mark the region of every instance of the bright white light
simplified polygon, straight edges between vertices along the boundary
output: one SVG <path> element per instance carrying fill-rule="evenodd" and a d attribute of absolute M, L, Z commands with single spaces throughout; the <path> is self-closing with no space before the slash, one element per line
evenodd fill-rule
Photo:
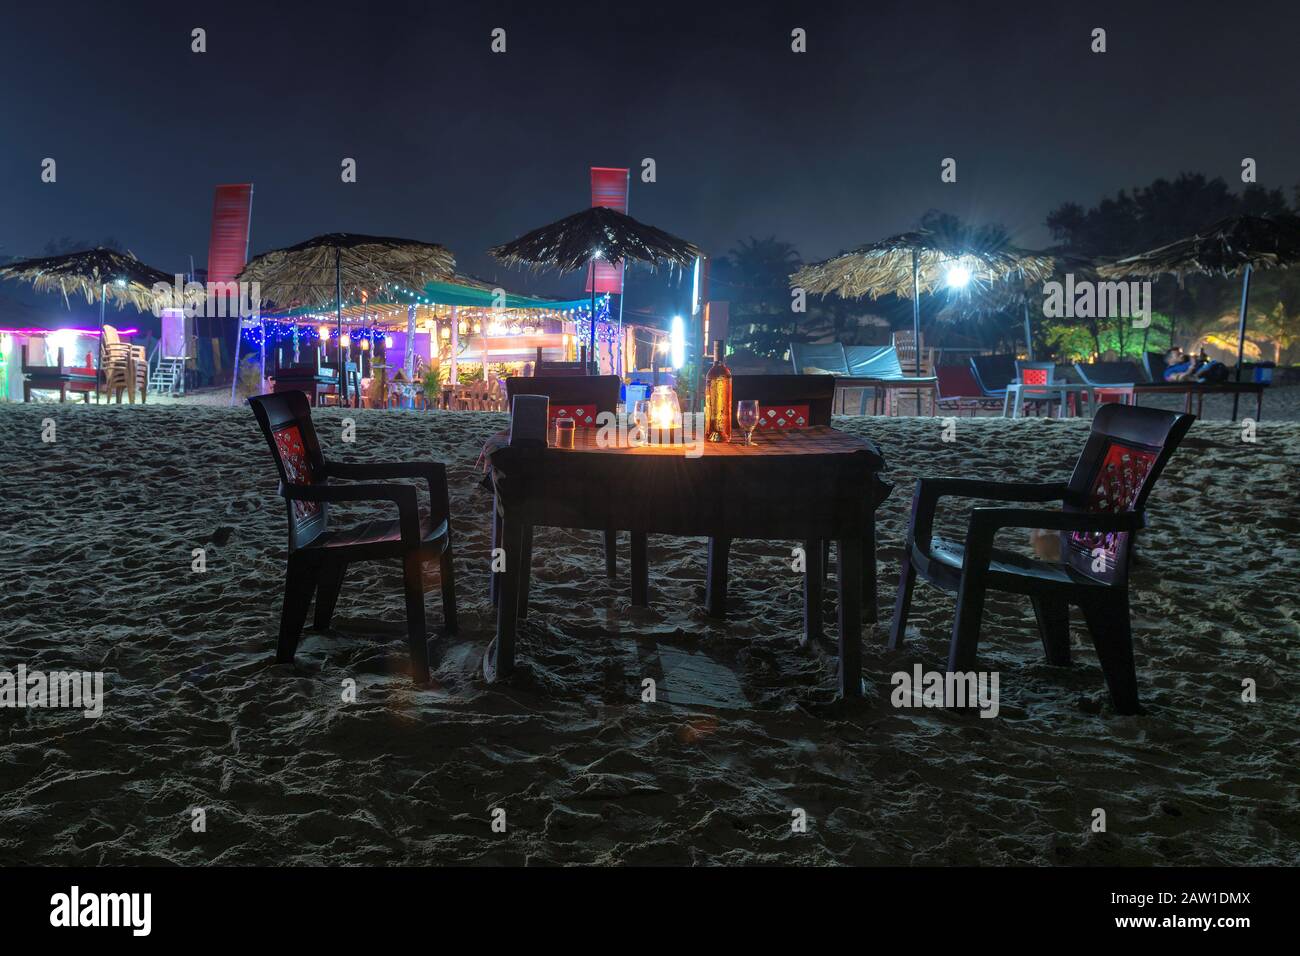
<path fill-rule="evenodd" d="M 47 356 L 47 364 L 53 364 L 58 361 L 58 351 L 61 347 L 64 351 L 64 365 L 79 365 L 79 357 L 74 354 L 79 334 L 76 330 L 64 329 L 51 332 L 46 336 Z"/>
<path fill-rule="evenodd" d="M 385 335 L 384 340 L 386 349 L 392 349 L 394 344 L 394 339 L 392 335 Z"/>
<path fill-rule="evenodd" d="M 599 259 L 603 258 L 603 249 L 597 248 L 592 250 L 592 259 Z"/>
<path fill-rule="evenodd" d="M 949 288 L 956 289 L 964 288 L 969 282 L 971 278 L 971 270 L 964 265 L 958 264 L 951 267 L 946 274 L 946 282 Z"/>
<path fill-rule="evenodd" d="M 322 325 L 319 329 L 319 337 L 321 342 L 328 342 L 330 338 L 330 331 L 329 327 Z"/>
<path fill-rule="evenodd" d="M 674 316 L 671 321 L 670 331 L 671 353 L 670 364 L 674 370 L 680 370 L 685 364 L 686 359 L 685 355 L 686 349 L 684 322 L 681 316 Z"/>

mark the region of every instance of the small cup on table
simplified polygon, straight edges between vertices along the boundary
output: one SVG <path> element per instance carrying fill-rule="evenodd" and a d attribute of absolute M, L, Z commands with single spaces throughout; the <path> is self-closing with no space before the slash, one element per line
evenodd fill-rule
<path fill-rule="evenodd" d="M 574 418 L 556 418 L 555 423 L 555 447 L 563 449 L 573 449 L 576 425 Z"/>

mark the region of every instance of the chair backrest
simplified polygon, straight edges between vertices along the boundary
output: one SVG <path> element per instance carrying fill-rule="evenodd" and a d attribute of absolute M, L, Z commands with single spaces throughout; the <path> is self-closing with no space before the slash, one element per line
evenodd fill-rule
<path fill-rule="evenodd" d="M 582 376 L 587 374 L 587 367 L 580 361 L 569 362 L 553 361 L 539 361 L 534 363 L 534 377 L 565 377 Z"/>
<path fill-rule="evenodd" d="M 1168 366 L 1166 362 L 1164 353 L 1147 351 L 1144 355 L 1144 370 L 1150 382 L 1162 382 Z"/>
<path fill-rule="evenodd" d="M 732 420 L 735 428 L 736 403 L 746 399 L 759 401 L 760 416 L 759 430 L 787 430 L 830 425 L 831 413 L 835 389 L 835 377 L 831 375 L 734 375 L 732 385 Z"/>
<path fill-rule="evenodd" d="M 1144 383 L 1146 378 L 1143 372 L 1133 361 L 1111 361 L 1087 364 L 1076 362 L 1074 367 L 1084 384 L 1095 386 L 1108 385 L 1130 385 Z"/>
<path fill-rule="evenodd" d="M 285 485 L 310 485 L 324 482 L 324 460 L 311 419 L 311 408 L 305 394 L 298 390 L 252 397 L 248 400 L 271 450 L 281 482 Z M 287 500 L 289 521 L 289 547 L 291 551 L 309 543 L 325 530 L 327 523 L 327 505 L 323 503 Z"/>
<path fill-rule="evenodd" d="M 838 342 L 814 344 L 791 342 L 790 350 L 794 373 L 798 375 L 809 374 L 828 374 L 848 376 L 849 372 L 844 345 Z"/>
<path fill-rule="evenodd" d="M 883 346 L 851 346 L 844 349 L 850 377 L 882 379 L 899 379 L 905 376 L 899 353 L 893 345 Z"/>
<path fill-rule="evenodd" d="M 1015 364 L 1017 372 L 1017 381 L 1025 385 L 1052 385 L 1055 379 L 1056 365 L 1051 362 L 1037 362 L 1023 361 L 1017 359 Z"/>
<path fill-rule="evenodd" d="M 118 332 L 115 327 L 108 325 L 103 325 L 101 333 L 101 341 L 106 345 L 118 345 L 122 343 Z"/>
<path fill-rule="evenodd" d="M 1017 373 L 1015 356 L 1011 354 L 993 354 L 991 355 L 975 355 L 970 358 L 970 367 L 976 381 L 986 397 L 1000 395 L 1005 392 L 1007 385 L 1014 381 Z"/>
<path fill-rule="evenodd" d="M 1142 513 L 1149 495 L 1164 466 L 1195 420 L 1194 416 L 1134 405 L 1104 404 L 1093 419 L 1090 435 L 1069 480 L 1064 512 Z M 1107 583 L 1125 583 L 1132 546 L 1132 534 L 1062 532 L 1062 559 L 1077 571 Z"/>
<path fill-rule="evenodd" d="M 937 366 L 935 372 L 939 401 L 961 398 L 977 399 L 985 396 L 969 366 Z"/>
<path fill-rule="evenodd" d="M 615 375 L 600 376 L 574 375 L 559 377 L 527 377 L 511 376 L 506 379 L 506 408 L 512 408 L 515 395 L 522 394 L 545 395 L 550 401 L 549 424 L 559 417 L 571 417 L 579 427 L 596 427 L 596 416 L 606 412 L 612 414 L 616 412 L 621 388 L 621 379 Z"/>

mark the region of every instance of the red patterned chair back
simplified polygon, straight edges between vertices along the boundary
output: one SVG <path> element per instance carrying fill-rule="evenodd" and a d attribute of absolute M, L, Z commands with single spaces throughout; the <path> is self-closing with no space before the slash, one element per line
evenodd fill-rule
<path fill-rule="evenodd" d="M 1090 436 L 1070 479 L 1064 508 L 1065 512 L 1143 513 L 1148 496 L 1167 462 L 1196 417 L 1139 406 L 1108 404 L 1101 407 L 1093 421 Z M 1110 583 L 1125 582 L 1132 545 L 1132 534 L 1062 532 L 1062 559 L 1083 574 Z"/>
<path fill-rule="evenodd" d="M 273 455 L 281 483 L 285 485 L 310 485 L 324 482 L 324 461 L 312 422 L 309 403 L 305 394 L 299 390 L 252 397 L 249 401 Z M 309 543 L 325 530 L 327 523 L 327 506 L 323 503 L 288 500 L 289 546 L 291 551 Z"/>
<path fill-rule="evenodd" d="M 548 427 L 552 427 L 557 416 L 574 418 L 577 427 L 597 427 L 596 417 L 604 412 L 616 413 L 621 386 L 619 376 L 566 375 L 568 376 L 510 377 L 506 379 L 507 408 L 513 408 L 513 397 L 518 394 L 545 395 L 549 401 Z"/>
<path fill-rule="evenodd" d="M 1017 377 L 1020 383 L 1026 385 L 1051 385 L 1055 380 L 1055 363 L 1041 362 L 1033 362 L 1016 360 Z"/>
<path fill-rule="evenodd" d="M 835 377 L 830 375 L 734 375 L 733 380 L 732 411 L 733 429 L 738 427 L 735 422 L 736 404 L 743 400 L 758 400 L 760 409 L 759 430 L 786 430 L 820 426 L 829 426 L 835 387 Z"/>

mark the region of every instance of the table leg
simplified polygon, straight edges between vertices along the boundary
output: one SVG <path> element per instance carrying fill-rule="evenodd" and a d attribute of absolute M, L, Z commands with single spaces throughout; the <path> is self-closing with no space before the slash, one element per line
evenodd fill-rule
<path fill-rule="evenodd" d="M 805 647 L 823 636 L 822 602 L 824 571 L 822 542 L 818 540 L 804 540 L 803 545 L 805 556 L 805 567 L 803 584 L 804 600 L 804 627 L 802 643 Z"/>
<path fill-rule="evenodd" d="M 494 493 L 493 504 L 490 549 L 491 562 L 490 569 L 496 562 L 496 555 L 497 549 L 502 547 L 502 523 L 500 511 L 499 499 Z M 501 572 L 490 570 L 489 593 L 490 601 L 494 604 L 498 603 L 499 597 Z"/>
<path fill-rule="evenodd" d="M 1262 387 L 1256 392 L 1257 402 L 1256 422 L 1258 423 L 1262 418 L 1262 411 L 1263 389 Z"/>
<path fill-rule="evenodd" d="M 865 619 L 874 625 L 878 620 L 878 592 L 874 513 L 863 541 L 862 569 L 863 609 Z"/>
<path fill-rule="evenodd" d="M 1004 418 L 1008 417 L 1011 392 L 1009 386 L 1004 393 L 1004 398 L 1002 416 Z"/>
<path fill-rule="evenodd" d="M 708 616 L 721 620 L 726 618 L 728 565 L 730 538 L 710 538 L 708 550 L 708 565 L 705 603 Z"/>
<path fill-rule="evenodd" d="M 647 533 L 632 531 L 631 536 L 631 602 L 633 606 L 642 607 L 648 606 L 648 578 Z"/>
<path fill-rule="evenodd" d="M 523 620 L 527 619 L 530 582 L 531 574 L 531 556 L 533 536 L 533 526 L 526 526 L 522 533 L 521 550 L 519 564 L 520 579 L 518 589 L 518 619 Z"/>
<path fill-rule="evenodd" d="M 510 676 L 514 667 L 514 656 L 518 609 L 522 548 L 524 527 L 518 520 L 506 514 L 503 521 L 502 544 L 506 553 L 505 570 L 501 575 L 497 608 L 497 633 L 484 655 L 483 666 L 485 679 L 490 683 Z"/>
<path fill-rule="evenodd" d="M 861 673 L 862 583 L 863 541 L 859 537 L 838 540 L 838 599 L 839 661 L 839 692 L 843 698 L 860 698 L 862 694 Z"/>

